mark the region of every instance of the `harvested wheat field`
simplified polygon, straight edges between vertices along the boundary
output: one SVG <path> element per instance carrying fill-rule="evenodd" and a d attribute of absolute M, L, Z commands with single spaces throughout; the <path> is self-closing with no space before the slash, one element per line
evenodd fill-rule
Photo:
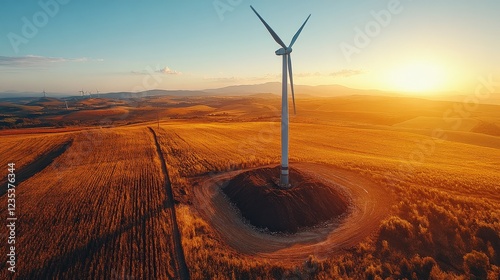
<path fill-rule="evenodd" d="M 16 191 L 19 226 L 16 230 L 16 250 L 20 251 L 17 266 L 20 278 L 32 279 L 103 278 L 227 279 L 284 278 L 302 277 L 316 279 L 350 277 L 354 279 L 375 276 L 409 278 L 457 278 L 473 269 L 484 270 L 490 277 L 498 274 L 500 243 L 500 184 L 498 140 L 496 136 L 464 130 L 443 129 L 440 135 L 431 135 L 432 127 L 415 129 L 378 121 L 365 122 L 373 112 L 363 115 L 345 113 L 342 122 L 326 113 L 311 119 L 316 106 L 311 98 L 303 116 L 292 117 L 290 147 L 291 189 L 278 188 L 280 127 L 277 121 L 227 120 L 215 121 L 208 116 L 197 120 L 170 120 L 118 127 L 61 131 L 34 130 L 30 133 L 6 133 L 1 137 L 4 165 L 15 160 L 18 183 Z M 342 99 L 325 99 L 321 111 L 334 111 L 336 102 L 346 102 Z M 362 101 L 357 110 L 370 105 L 370 98 Z M 1 199 L 7 204 L 6 188 Z"/>

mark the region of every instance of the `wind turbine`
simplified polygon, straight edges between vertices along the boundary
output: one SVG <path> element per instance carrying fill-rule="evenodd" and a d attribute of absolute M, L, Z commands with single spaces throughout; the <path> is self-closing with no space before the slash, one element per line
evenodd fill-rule
<path fill-rule="evenodd" d="M 66 110 L 69 110 L 68 104 L 66 100 L 65 101 Z"/>
<path fill-rule="evenodd" d="M 100 98 L 99 92 L 100 94 L 99 90 L 96 90 L 97 98 Z"/>
<path fill-rule="evenodd" d="M 43 97 L 46 98 L 46 92 L 44 88 L 43 93 Z"/>
<path fill-rule="evenodd" d="M 83 98 L 85 93 L 83 90 L 83 89 L 78 92 L 80 93 Z"/>
<path fill-rule="evenodd" d="M 287 74 L 289 74 L 291 86 L 294 114 L 296 113 L 294 94 L 293 80 L 291 56 L 290 55 L 292 51 L 292 47 L 296 41 L 311 15 L 309 15 L 292 39 L 291 43 L 287 47 L 279 37 L 258 13 L 251 5 L 250 7 L 259 18 L 276 42 L 282 47 L 275 52 L 276 55 L 283 56 L 282 85 L 282 100 L 281 123 L 281 140 L 282 156 L 281 163 L 280 186 L 287 189 L 290 185 L 289 180 L 289 165 L 288 161 L 289 141 L 288 137 L 289 129 L 288 95 L 287 91 L 288 87 Z"/>

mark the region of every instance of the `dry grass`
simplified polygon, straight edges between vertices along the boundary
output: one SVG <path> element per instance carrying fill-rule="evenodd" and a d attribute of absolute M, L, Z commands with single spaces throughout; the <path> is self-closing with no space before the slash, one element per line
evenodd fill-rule
<path fill-rule="evenodd" d="M 472 271 L 464 264 L 467 254 L 476 251 L 487 255 L 489 261 L 486 269 L 492 278 L 498 275 L 500 218 L 500 192 L 498 166 L 499 150 L 480 146 L 447 141 L 406 132 L 364 128 L 342 127 L 295 123 L 291 129 L 291 161 L 322 162 L 355 171 L 378 182 L 381 186 L 401 198 L 398 204 L 392 206 L 393 216 L 387 218 L 380 226 L 380 235 L 361 244 L 350 253 L 318 263 L 322 268 L 315 277 L 386 277 L 390 276 L 411 278 L 415 275 L 420 279 L 432 274 L 438 278 L 454 277 Z M 279 162 L 279 128 L 275 123 L 248 123 L 208 124 L 185 125 L 181 124 L 163 126 L 162 139 L 171 170 L 176 170 L 172 177 L 175 187 L 189 191 L 185 178 L 213 172 Z M 193 242 L 196 246 L 185 245 L 186 253 L 190 266 L 198 273 L 210 271 L 216 273 L 213 263 L 204 261 L 209 252 L 221 252 L 218 261 L 224 260 L 226 266 L 233 267 L 235 254 L 224 250 L 224 246 L 216 242 L 202 243 L 197 241 L 202 235 L 204 240 L 217 240 L 216 235 L 207 230 L 196 230 L 208 226 L 193 213 L 184 210 L 179 222 L 192 225 L 183 229 L 187 238 L 186 243 Z M 245 266 L 232 271 L 238 277 L 256 269 L 261 272 L 253 275 L 269 277 L 269 264 L 261 264 L 245 257 Z M 279 270 L 284 273 L 300 273 L 293 270 L 288 272 L 286 265 Z M 344 267 L 351 262 L 351 267 Z"/>
<path fill-rule="evenodd" d="M 429 131 L 397 128 L 391 126 L 419 116 L 436 117 L 450 104 L 404 101 L 411 109 L 403 110 L 401 104 L 387 104 L 386 100 L 354 98 L 325 100 L 304 100 L 304 115 L 292 118 L 290 148 L 291 161 L 319 162 L 353 171 L 378 183 L 381 188 L 399 198 L 391 207 L 391 214 L 380 225 L 380 229 L 356 246 L 321 261 L 312 256 L 297 267 L 242 255 L 227 246 L 210 224 L 201 218 L 190 203 L 192 186 L 188 184 L 193 177 L 279 162 L 280 138 L 279 123 L 268 121 L 241 122 L 224 119 L 225 123 L 209 123 L 205 120 L 186 122 L 163 122 L 158 132 L 160 145 L 167 163 L 176 201 L 177 217 L 187 264 L 193 279 L 341 279 L 428 279 L 468 279 L 470 275 L 496 280 L 500 272 L 500 185 L 498 137 L 469 132 L 445 131 L 446 140 L 432 138 Z M 27 135 L 2 136 L 2 162 L 15 161 L 20 168 L 53 147 L 73 138 L 73 145 L 49 166 L 23 183 L 19 189 L 19 219 L 22 223 L 18 230 L 19 252 L 30 252 L 19 255 L 19 276 L 29 278 L 71 278 L 77 275 L 80 279 L 111 278 L 175 278 L 171 237 L 172 232 L 160 164 L 151 134 L 145 126 L 128 127 L 57 134 L 42 137 Z M 484 105 L 475 114 L 491 123 L 498 123 L 498 107 Z M 241 109 L 226 104 L 215 113 Z M 272 116 L 272 108 L 263 106 L 262 111 L 268 119 Z M 242 111 L 240 116 L 251 116 Z"/>
<path fill-rule="evenodd" d="M 128 277 L 138 279 L 145 275 L 151 278 L 173 278 L 176 274 L 171 265 L 172 258 L 171 229 L 161 169 L 152 137 L 146 128 L 121 130 L 96 130 L 74 134 L 74 143 L 68 151 L 56 159 L 53 164 L 23 183 L 18 189 L 18 218 L 21 222 L 17 234 L 17 249 L 20 253 L 18 261 L 18 276 L 33 279 L 68 279 L 78 276 L 79 279 L 116 278 Z M 2 274 L 8 272 L 3 268 Z"/>
<path fill-rule="evenodd" d="M 124 107 L 115 107 L 113 108 L 108 109 L 86 110 L 78 111 L 70 114 L 64 117 L 63 119 L 68 121 L 73 120 L 79 120 L 83 119 L 90 120 L 98 120 L 102 118 L 114 118 L 112 117 L 118 118 L 121 116 L 128 114 L 128 109 Z"/>
<path fill-rule="evenodd" d="M 5 167 L 12 162 L 16 164 L 15 168 L 19 169 L 22 168 L 53 148 L 67 141 L 71 136 L 64 133 L 62 134 L 28 135 L 20 135 L 4 136 L 1 138 L 0 153 L 2 155 L 0 159 L 0 166 Z M 6 177 L 7 171 L 4 167 L 0 172 L 0 181 Z"/>

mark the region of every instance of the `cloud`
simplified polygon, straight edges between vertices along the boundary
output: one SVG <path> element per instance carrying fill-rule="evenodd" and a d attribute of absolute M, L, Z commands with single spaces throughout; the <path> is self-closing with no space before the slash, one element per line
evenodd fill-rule
<path fill-rule="evenodd" d="M 330 72 L 330 76 L 337 77 L 350 77 L 352 76 L 364 74 L 364 72 L 363 70 L 349 69 L 344 69 L 342 70 L 331 73 Z"/>
<path fill-rule="evenodd" d="M 147 66 L 144 70 L 140 71 L 130 71 L 131 74 L 138 75 L 151 75 L 155 74 L 174 75 L 182 75 L 182 72 L 181 72 L 174 70 L 173 70 L 168 67 L 160 68 L 157 64 L 156 68 L 157 70 L 152 70 L 154 69 L 150 66 Z"/>
<path fill-rule="evenodd" d="M 165 68 L 160 69 L 155 72 L 160 73 L 168 75 L 178 75 L 182 74 L 182 73 L 175 70 L 173 70 L 168 67 L 163 67 Z"/>
<path fill-rule="evenodd" d="M 9 67 L 34 67 L 47 66 L 51 64 L 73 62 L 77 63 L 88 62 L 102 62 L 104 59 L 92 59 L 84 57 L 82 58 L 72 58 L 50 57 L 30 55 L 26 56 L 13 57 L 9 56 L 0 56 L 0 66 Z"/>

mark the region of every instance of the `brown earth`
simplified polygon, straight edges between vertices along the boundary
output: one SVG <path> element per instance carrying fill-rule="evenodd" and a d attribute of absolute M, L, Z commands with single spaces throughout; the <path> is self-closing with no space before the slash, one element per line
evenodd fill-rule
<path fill-rule="evenodd" d="M 339 253 L 358 244 L 373 233 L 379 228 L 381 220 L 387 216 L 393 203 L 392 195 L 385 189 L 376 183 L 355 172 L 337 168 L 328 164 L 310 163 L 290 163 L 296 168 L 309 177 L 322 182 L 327 186 L 333 187 L 339 192 L 350 198 L 349 208 L 345 216 L 331 221 L 324 226 L 320 226 L 300 231 L 294 234 L 271 234 L 259 231 L 243 221 L 221 189 L 225 187 L 230 180 L 239 174 L 253 169 L 233 171 L 196 178 L 192 182 L 194 197 L 193 205 L 201 216 L 217 231 L 221 241 L 242 254 L 256 258 L 290 263 L 302 263 L 309 255 L 313 255 L 320 259 Z"/>
<path fill-rule="evenodd" d="M 291 187 L 287 189 L 280 188 L 276 182 L 279 177 L 280 165 L 273 168 L 263 168 L 250 170 L 235 176 L 222 190 L 240 211 L 242 215 L 253 226 L 273 232 L 295 233 L 300 229 L 316 226 L 341 216 L 347 212 L 349 200 L 345 194 L 339 192 L 334 188 L 327 186 L 322 182 L 304 174 L 294 167 L 290 171 L 290 177 Z"/>

